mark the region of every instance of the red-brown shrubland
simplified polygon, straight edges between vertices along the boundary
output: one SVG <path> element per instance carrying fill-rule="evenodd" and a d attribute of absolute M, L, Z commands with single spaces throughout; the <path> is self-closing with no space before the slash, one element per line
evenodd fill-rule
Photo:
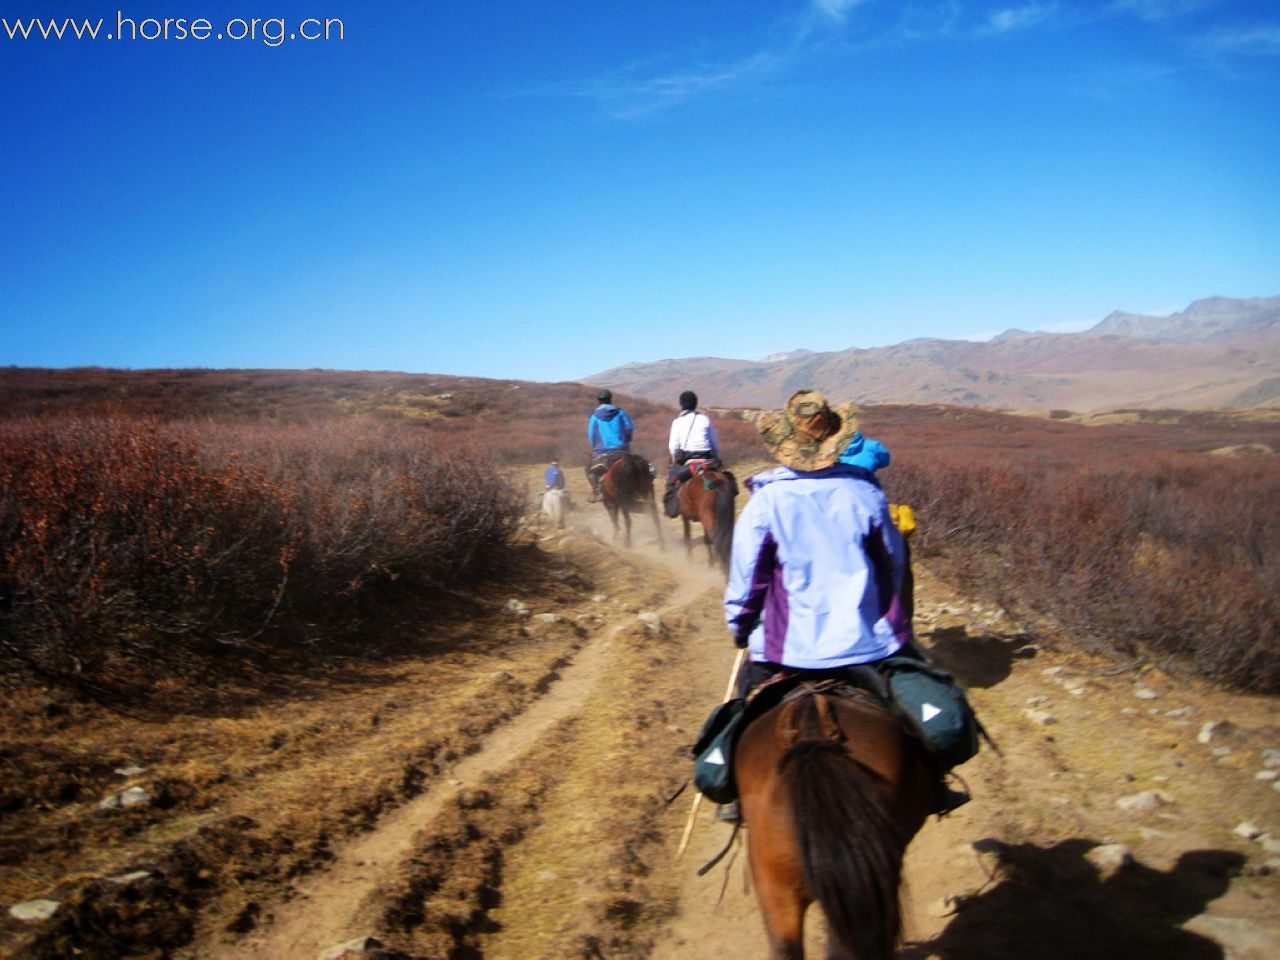
<path fill-rule="evenodd" d="M 597 388 L 574 383 L 532 383 L 439 375 L 384 372 L 233 370 L 153 370 L 133 371 L 92 368 L 56 370 L 0 367 L 0 407 L 8 416 L 59 417 L 70 415 L 150 415 L 166 421 L 201 419 L 241 423 L 253 422 L 307 424 L 361 414 L 412 425 L 449 446 L 464 443 L 477 446 L 490 458 L 505 463 L 536 463 L 559 459 L 566 465 L 584 464 L 587 451 L 586 420 L 596 405 Z M 642 400 L 618 397 L 636 424 L 635 449 L 655 462 L 666 463 L 667 430 L 675 410 Z"/>
<path fill-rule="evenodd" d="M 546 462 L 556 457 L 570 470 L 587 459 L 586 420 L 596 403 L 594 387 L 377 372 L 198 370 L 36 370 L 0 369 L 0 450 L 0 671 L 33 673 L 93 689 L 196 672 L 231 652 L 271 650 L 388 632 L 384 614 L 393 599 L 428 597 L 463 588 L 501 562 L 522 509 L 521 494 L 497 477 L 494 464 Z M 663 465 L 671 409 L 619 397 L 637 423 L 635 448 Z"/>
<path fill-rule="evenodd" d="M 344 639 L 356 629 L 367 641 L 370 612 L 398 598 L 418 599 L 457 588 L 500 565 L 522 509 L 520 497 L 475 450 L 445 448 L 402 426 L 357 420 L 296 424 L 170 423 L 124 418 L 52 418 L 0 421 L 0 667 L 99 689 L 114 683 L 139 684 L 191 670 L 231 650 Z"/>
<path fill-rule="evenodd" d="M 444 589 L 499 560 L 518 509 L 515 493 L 493 481 L 490 463 L 540 463 L 558 457 L 568 470 L 582 464 L 595 387 L 423 375 L 321 371 L 38 371 L 0 369 L 0 407 L 23 418 L 0 425 L 4 456 L 0 494 L 0 645 L 10 667 L 19 658 L 65 674 L 128 653 L 136 664 L 217 643 L 341 634 L 338 623 L 373 625 L 383 597 Z M 894 465 L 881 475 L 891 498 L 916 506 L 920 520 L 916 551 L 946 562 L 977 591 L 1011 607 L 1050 614 L 1083 646 L 1128 657 L 1177 661 L 1221 682 L 1258 690 L 1280 689 L 1280 467 L 1274 454 L 1243 459 L 1210 455 L 1229 446 L 1280 449 L 1277 420 L 1209 412 L 1131 411 L 1128 422 L 1099 427 L 964 408 L 884 406 L 864 408 L 862 429 L 890 445 Z M 662 469 L 673 409 L 619 396 L 637 424 L 636 448 Z M 768 459 L 750 419 L 719 411 L 715 417 L 727 463 Z"/>
<path fill-rule="evenodd" d="M 1161 415 L 1174 422 L 1091 427 L 955 409 L 883 407 L 866 410 L 866 431 L 888 442 L 894 463 L 881 477 L 891 498 L 915 505 L 921 523 L 915 544 L 921 555 L 942 558 L 975 589 L 1008 607 L 1050 614 L 1079 644 L 1101 652 L 1184 664 L 1204 676 L 1239 687 L 1268 691 L 1280 689 L 1280 469 L 1275 456 L 1241 459 L 1210 455 L 1209 451 L 1238 443 L 1266 442 L 1275 450 L 1280 433 L 1277 424 L 1213 414 Z"/>
<path fill-rule="evenodd" d="M 150 415 L 167 421 L 201 419 L 241 423 L 307 423 L 364 414 L 397 422 L 407 422 L 448 445 L 464 443 L 480 447 L 490 459 L 505 463 L 536 463 L 559 459 L 567 468 L 584 464 L 588 450 L 586 425 L 598 388 L 574 383 L 533 383 L 428 374 L 347 371 L 193 370 L 36 369 L 0 367 L 0 409 L 10 416 L 59 417 L 70 415 Z M 673 390 L 670 407 L 630 397 L 616 398 L 636 423 L 635 450 L 657 464 L 666 464 L 668 432 L 680 387 Z M 734 458 L 755 446 L 756 433 L 750 423 L 717 414 L 716 420 L 727 456 Z"/>

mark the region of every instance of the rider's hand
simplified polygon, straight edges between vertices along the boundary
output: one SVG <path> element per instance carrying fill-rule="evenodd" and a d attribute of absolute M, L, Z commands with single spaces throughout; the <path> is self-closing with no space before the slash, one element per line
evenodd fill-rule
<path fill-rule="evenodd" d="M 744 649 L 748 646 L 749 640 L 749 636 L 740 636 L 735 633 L 733 636 L 733 642 L 735 646 L 740 649 Z"/>

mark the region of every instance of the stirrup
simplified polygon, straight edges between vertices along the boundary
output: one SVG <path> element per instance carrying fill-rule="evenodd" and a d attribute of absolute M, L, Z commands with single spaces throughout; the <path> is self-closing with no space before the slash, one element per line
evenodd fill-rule
<path fill-rule="evenodd" d="M 935 813 L 939 816 L 944 816 L 966 804 L 971 800 L 971 794 L 966 790 L 953 788 L 944 782 L 939 785 Z"/>
<path fill-rule="evenodd" d="M 970 794 L 966 792 L 953 789 L 948 787 L 943 792 L 944 813 L 949 813 L 969 802 L 971 798 Z"/>
<path fill-rule="evenodd" d="M 678 498 L 679 485 L 668 488 L 664 493 L 663 498 L 663 511 L 666 517 L 674 519 L 679 517 L 681 511 Z"/>
<path fill-rule="evenodd" d="M 737 822 L 741 820 L 740 808 L 738 802 L 735 800 L 728 803 L 718 805 L 715 812 L 715 819 L 719 821 L 728 822 Z"/>

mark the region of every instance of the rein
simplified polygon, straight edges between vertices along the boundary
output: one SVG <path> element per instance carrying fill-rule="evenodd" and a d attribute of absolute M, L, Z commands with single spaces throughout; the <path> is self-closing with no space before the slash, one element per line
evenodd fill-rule
<path fill-rule="evenodd" d="M 728 840 L 724 847 L 709 861 L 697 870 L 696 875 L 700 877 L 703 876 L 716 866 L 725 856 L 732 847 L 737 838 L 742 825 L 742 820 L 740 816 L 734 823 L 732 831 Z"/>

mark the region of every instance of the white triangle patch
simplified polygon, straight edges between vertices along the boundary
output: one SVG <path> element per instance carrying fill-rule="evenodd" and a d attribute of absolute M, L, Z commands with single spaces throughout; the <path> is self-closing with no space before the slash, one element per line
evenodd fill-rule
<path fill-rule="evenodd" d="M 926 723 L 943 712 L 940 709 L 925 701 L 922 705 L 922 722 Z"/>
<path fill-rule="evenodd" d="M 716 765 L 724 765 L 725 761 L 724 757 L 719 747 L 716 747 L 711 754 L 705 758 L 704 763 Z"/>

